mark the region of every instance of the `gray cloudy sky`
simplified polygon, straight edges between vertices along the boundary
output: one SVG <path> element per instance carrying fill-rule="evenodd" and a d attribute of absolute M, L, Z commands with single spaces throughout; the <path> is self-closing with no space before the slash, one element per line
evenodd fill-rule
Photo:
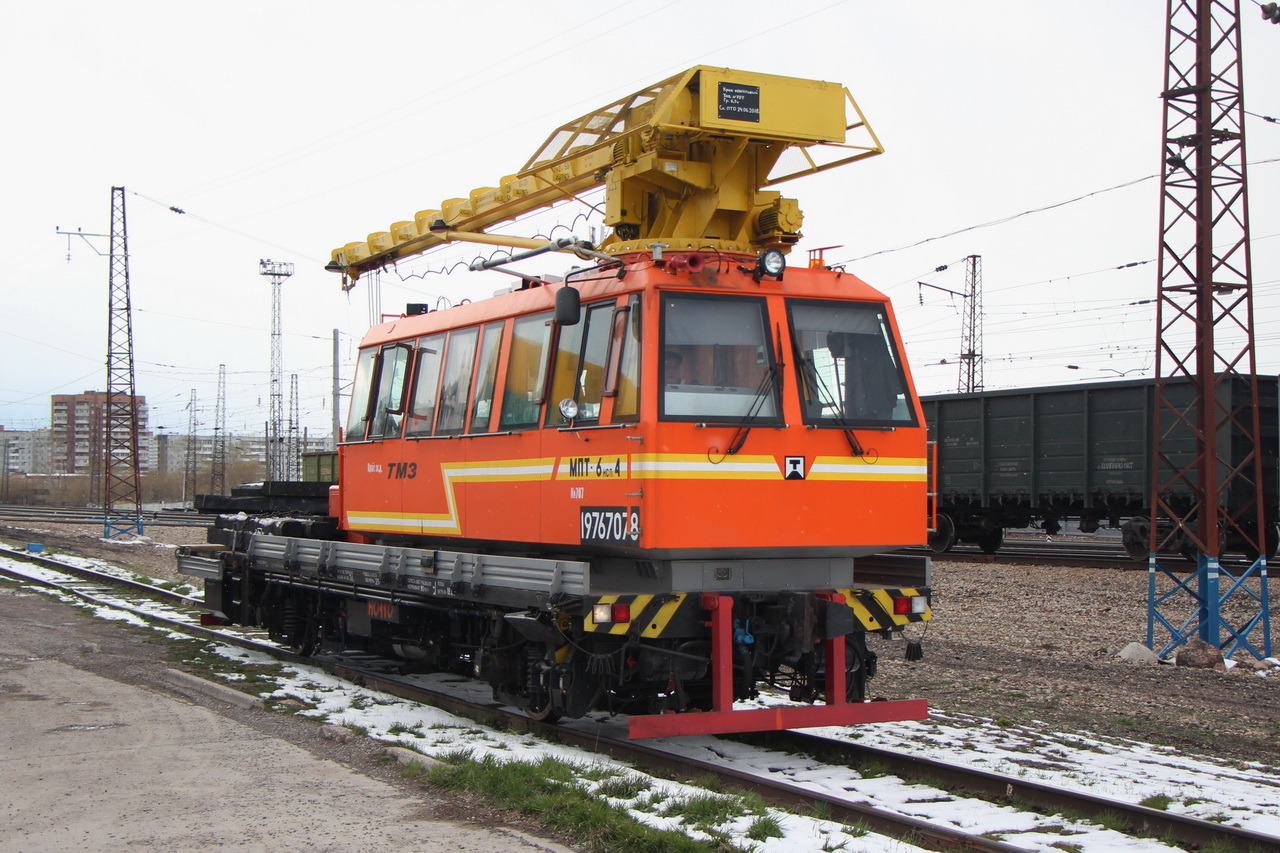
<path fill-rule="evenodd" d="M 987 388 L 1151 375 L 1154 308 L 1134 303 L 1154 296 L 1165 4 L 1151 0 L 971 0 L 963 2 L 625 0 L 438 4 L 403 0 L 193 3 L 64 1 L 9 5 L 0 38 L 0 72 L 7 81 L 4 229 L 12 259 L 0 269 L 0 424 L 13 430 L 48 425 L 48 395 L 104 387 L 108 265 L 84 242 L 57 237 L 55 228 L 108 232 L 111 186 L 126 186 L 138 389 L 153 406 L 152 424 L 186 430 L 188 397 L 196 389 L 202 423 L 212 426 L 218 364 L 227 364 L 229 429 L 258 432 L 267 416 L 270 305 L 260 257 L 296 263 L 284 295 L 284 374 L 299 374 L 304 426 L 328 432 L 331 329 L 340 329 L 346 367 L 370 314 L 366 287 L 344 294 L 322 267 L 331 249 L 515 172 L 557 125 L 698 63 L 841 82 L 849 87 L 888 150 L 884 156 L 786 185 L 806 214 L 804 248 L 842 244 L 828 256 L 894 297 L 920 391 L 954 391 L 962 304 L 916 281 L 962 290 L 964 256 L 983 256 Z M 1280 369 L 1280 240 L 1277 177 L 1280 125 L 1251 118 L 1247 127 L 1261 370 Z M 1264 115 L 1280 115 L 1280 32 L 1244 3 L 1246 108 Z M 483 297 L 507 282 L 498 273 L 382 279 L 382 309 L 397 312 L 405 302 Z M 942 239 L 931 238 L 1105 190 L 1085 200 Z M 423 273 L 474 253 L 453 249 L 401 269 Z M 578 210 L 567 207 L 521 224 L 530 231 L 572 221 Z"/>

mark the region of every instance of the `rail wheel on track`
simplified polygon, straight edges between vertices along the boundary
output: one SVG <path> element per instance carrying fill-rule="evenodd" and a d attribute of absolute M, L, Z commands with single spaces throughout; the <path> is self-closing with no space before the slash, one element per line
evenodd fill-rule
<path fill-rule="evenodd" d="M 992 531 L 986 531 L 979 534 L 975 537 L 974 541 L 982 552 L 986 554 L 994 554 L 999 551 L 1004 541 L 1004 532 L 1002 528 L 998 528 Z"/>
<path fill-rule="evenodd" d="M 1145 517 L 1137 516 L 1127 520 L 1121 527 L 1122 543 L 1130 558 L 1136 561 L 1145 560 L 1148 556 L 1150 549 L 1149 539 L 1150 535 L 1150 521 Z"/>
<path fill-rule="evenodd" d="M 933 553 L 944 553 L 951 550 L 957 540 L 957 536 L 955 524 L 949 515 L 938 513 L 936 523 L 936 528 L 929 533 L 927 543 Z"/>

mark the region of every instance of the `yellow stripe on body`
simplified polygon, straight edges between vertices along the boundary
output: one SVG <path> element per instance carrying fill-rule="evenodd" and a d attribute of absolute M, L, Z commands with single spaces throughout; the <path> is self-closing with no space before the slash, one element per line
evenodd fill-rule
<path fill-rule="evenodd" d="M 350 510 L 345 513 L 348 528 L 354 530 L 456 535 L 461 533 L 454 488 L 454 484 L 460 482 L 537 482 L 551 479 L 554 473 L 556 458 L 544 458 L 452 463 L 441 463 L 440 468 L 448 509 L 448 513 L 402 513 Z"/>
<path fill-rule="evenodd" d="M 633 477 L 649 479 L 782 479 L 782 471 L 775 457 L 762 455 L 748 456 L 740 455 L 726 456 L 715 462 L 704 453 L 701 454 L 636 454 L 632 456 L 631 467 Z"/>
<path fill-rule="evenodd" d="M 816 458 L 807 475 L 807 479 L 816 480 L 927 482 L 928 473 L 927 460 L 923 458 L 897 458 L 883 457 L 870 462 L 858 457 L 839 457 L 823 456 Z"/>

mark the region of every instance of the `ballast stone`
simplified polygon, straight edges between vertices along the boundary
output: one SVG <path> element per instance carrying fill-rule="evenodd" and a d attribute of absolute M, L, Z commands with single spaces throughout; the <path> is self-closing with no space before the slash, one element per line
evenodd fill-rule
<path fill-rule="evenodd" d="M 1159 663 L 1159 657 L 1151 649 L 1140 643 L 1136 642 L 1132 642 L 1127 645 L 1115 656 L 1120 659 L 1132 663 Z"/>
<path fill-rule="evenodd" d="M 1176 665 L 1195 668 L 1214 669 L 1224 670 L 1226 668 L 1223 657 L 1219 649 L 1199 638 L 1192 638 L 1177 654 L 1175 658 Z"/>

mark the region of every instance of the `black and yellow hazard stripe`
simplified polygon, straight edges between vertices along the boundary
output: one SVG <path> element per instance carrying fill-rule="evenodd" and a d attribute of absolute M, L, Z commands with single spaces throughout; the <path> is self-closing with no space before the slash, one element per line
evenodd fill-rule
<path fill-rule="evenodd" d="M 854 611 L 854 615 L 862 626 L 868 631 L 891 630 L 912 623 L 930 620 L 932 616 L 931 607 L 926 607 L 925 613 L 894 614 L 893 598 L 911 597 L 925 594 L 916 589 L 908 588 L 895 589 L 841 589 L 835 591 L 843 595 L 848 606 Z"/>
<path fill-rule="evenodd" d="M 632 618 L 630 622 L 598 625 L 592 620 L 592 609 L 588 606 L 583 625 L 584 630 L 588 632 L 638 636 L 649 639 L 662 637 L 677 616 L 697 616 L 698 599 L 685 593 L 667 594 L 606 595 L 597 599 L 595 603 L 608 605 L 621 604 L 629 605 Z"/>

